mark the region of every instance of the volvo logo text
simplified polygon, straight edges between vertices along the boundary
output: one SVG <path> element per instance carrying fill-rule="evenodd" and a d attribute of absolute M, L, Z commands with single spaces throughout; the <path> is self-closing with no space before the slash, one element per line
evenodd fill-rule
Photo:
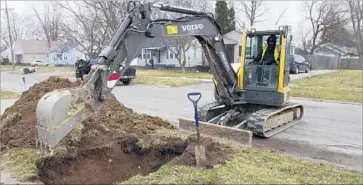
<path fill-rule="evenodd" d="M 202 24 L 195 24 L 193 25 L 185 25 L 181 26 L 182 30 L 185 31 L 199 30 L 203 29 L 204 25 Z"/>

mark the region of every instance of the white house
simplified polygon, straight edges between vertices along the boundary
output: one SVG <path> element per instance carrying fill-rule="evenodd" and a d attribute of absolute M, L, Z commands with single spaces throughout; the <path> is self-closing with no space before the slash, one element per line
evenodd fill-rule
<path fill-rule="evenodd" d="M 226 46 L 227 54 L 233 63 L 241 62 L 240 61 L 241 52 L 242 46 L 242 32 L 237 31 L 233 30 L 235 31 L 231 31 L 223 35 L 224 43 Z"/>
<path fill-rule="evenodd" d="M 154 66 L 169 66 L 180 67 L 177 57 L 175 53 L 176 49 L 175 47 L 169 47 L 164 44 L 161 39 L 156 38 L 152 39 L 148 39 L 141 50 L 141 55 L 136 58 L 130 65 L 143 66 L 151 66 L 150 60 L 153 59 L 154 61 Z M 194 67 L 197 65 L 202 65 L 204 60 L 206 60 L 203 54 L 202 49 L 199 43 L 195 40 L 193 40 L 191 45 L 186 52 L 186 67 Z M 180 49 L 180 55 L 182 61 L 183 59 L 183 51 L 184 50 Z"/>
<path fill-rule="evenodd" d="M 60 65 L 58 64 L 65 65 L 74 65 L 74 64 L 78 58 L 81 59 L 85 59 L 86 57 L 86 55 L 80 51 L 83 51 L 78 47 L 73 44 L 65 43 L 66 44 L 62 44 L 55 48 L 50 52 L 50 62 L 51 64 Z"/>
<path fill-rule="evenodd" d="M 51 48 L 57 47 L 58 42 L 49 43 L 45 40 L 17 40 L 14 45 L 13 48 L 14 56 L 16 65 L 17 64 L 29 64 L 34 60 L 40 60 L 47 61 L 49 56 L 49 51 L 53 49 Z M 9 48 L 2 52 L 0 57 L 5 58 L 9 58 L 10 61 L 12 57 L 11 54 L 11 49 Z"/>

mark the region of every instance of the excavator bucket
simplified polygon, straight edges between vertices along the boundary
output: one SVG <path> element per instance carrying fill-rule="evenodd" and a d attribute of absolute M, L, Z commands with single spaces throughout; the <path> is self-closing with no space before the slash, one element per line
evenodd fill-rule
<path fill-rule="evenodd" d="M 253 133 L 252 132 L 248 130 L 244 130 L 236 128 L 224 126 L 219 125 L 206 122 L 199 121 L 199 127 L 201 135 L 228 140 L 234 141 L 247 146 L 251 146 Z M 195 132 L 195 122 L 196 121 L 187 119 L 181 118 L 179 120 L 179 129 L 184 130 L 190 132 Z"/>
<path fill-rule="evenodd" d="M 91 92 L 90 92 L 83 88 L 76 88 L 74 89 L 61 89 L 50 92 L 44 95 L 39 101 L 36 108 L 36 112 L 37 122 L 36 126 L 37 134 L 36 144 L 45 153 L 51 153 L 55 147 L 71 130 L 79 124 L 86 118 L 88 110 L 92 110 L 92 103 Z"/>

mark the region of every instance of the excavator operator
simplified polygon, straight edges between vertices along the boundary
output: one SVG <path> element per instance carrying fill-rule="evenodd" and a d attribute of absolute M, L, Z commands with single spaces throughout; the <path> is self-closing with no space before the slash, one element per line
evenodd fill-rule
<path fill-rule="evenodd" d="M 267 39 L 267 44 L 264 44 L 263 48 L 262 49 L 259 53 L 257 57 L 255 57 L 254 62 L 255 64 L 260 65 L 266 65 L 279 64 L 279 59 L 280 45 L 278 44 L 276 44 L 276 39 L 277 40 L 275 35 L 270 35 Z"/>
<path fill-rule="evenodd" d="M 257 57 L 256 56 L 253 62 L 254 63 L 258 65 L 278 65 L 279 63 L 279 59 L 280 47 L 279 43 L 277 46 L 276 41 L 277 40 L 275 35 L 270 35 L 267 39 L 267 44 L 264 44 L 263 48 L 262 49 L 259 53 Z M 265 67 L 261 66 L 258 66 L 256 70 L 256 71 L 258 78 L 258 82 L 262 82 L 266 80 L 265 76 L 266 77 L 267 77 L 270 70 L 267 70 L 267 74 L 265 71 L 266 71 Z"/>

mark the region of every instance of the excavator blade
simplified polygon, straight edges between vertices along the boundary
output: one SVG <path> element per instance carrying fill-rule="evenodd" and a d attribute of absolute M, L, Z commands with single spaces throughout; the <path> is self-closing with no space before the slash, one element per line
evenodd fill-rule
<path fill-rule="evenodd" d="M 53 91 L 46 94 L 40 99 L 37 105 L 36 110 L 36 116 L 37 120 L 36 127 L 37 132 L 36 141 L 37 146 L 45 153 L 52 153 L 56 145 L 74 128 L 83 121 L 87 117 L 87 113 L 93 109 L 92 102 L 91 93 L 85 89 L 81 88 L 77 88 L 75 89 L 62 89 Z"/>
<path fill-rule="evenodd" d="M 234 141 L 247 146 L 251 146 L 253 133 L 252 132 L 248 130 L 244 130 L 236 128 L 224 126 L 219 125 L 206 122 L 199 121 L 199 123 L 200 131 L 201 135 L 228 140 Z M 179 128 L 186 131 L 191 132 L 195 132 L 196 130 L 195 125 L 195 121 L 181 118 L 179 120 Z"/>

